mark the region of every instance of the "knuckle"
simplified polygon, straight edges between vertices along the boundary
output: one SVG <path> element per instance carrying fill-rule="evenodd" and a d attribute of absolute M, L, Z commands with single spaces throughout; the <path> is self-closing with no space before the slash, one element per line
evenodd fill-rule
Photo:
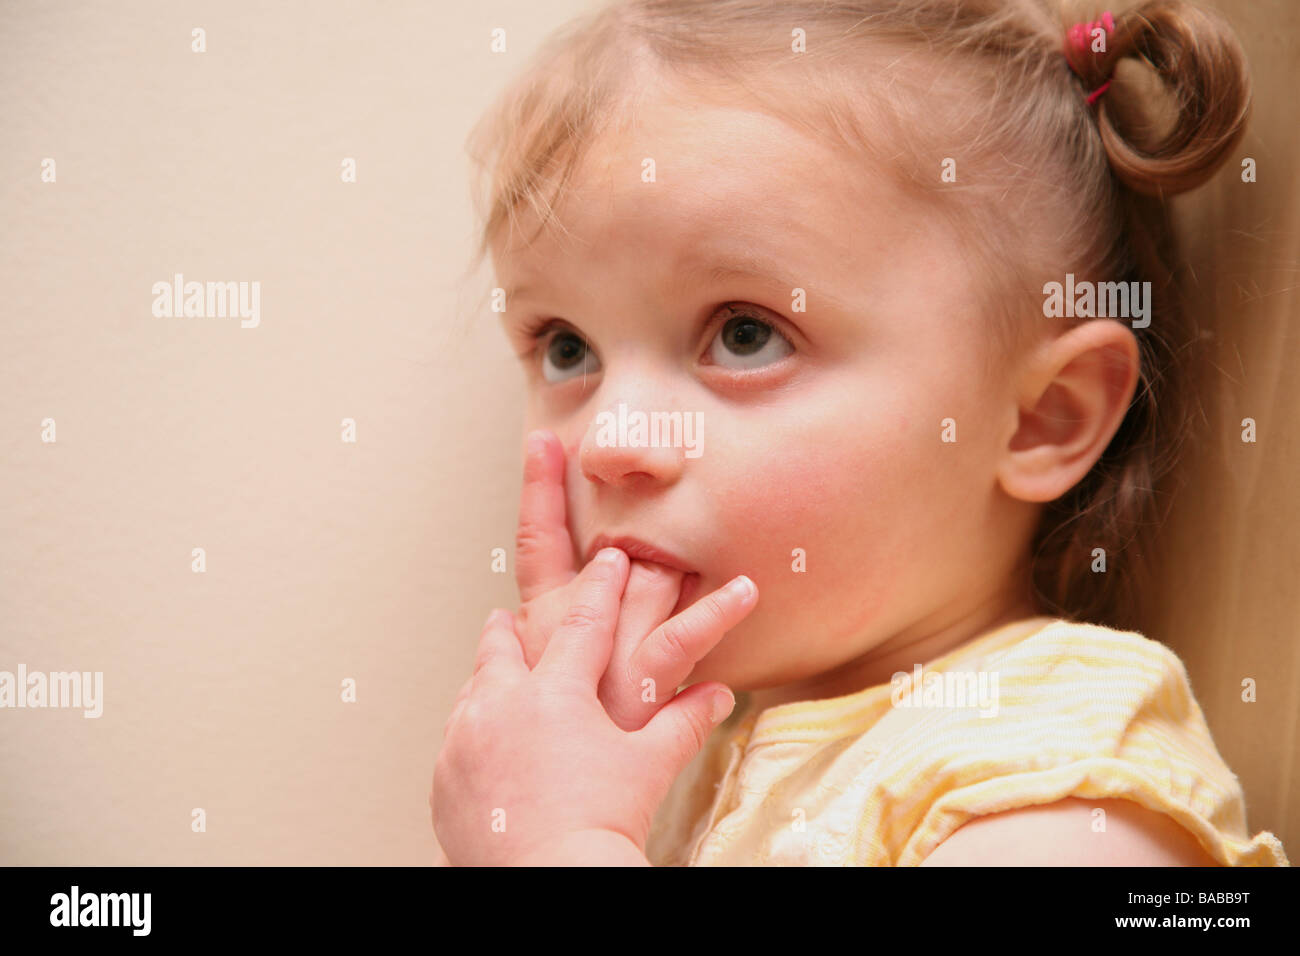
<path fill-rule="evenodd" d="M 590 604 L 579 602 L 570 606 L 563 615 L 560 621 L 560 627 L 583 629 L 589 628 L 600 622 L 601 614 L 598 608 Z"/>
<path fill-rule="evenodd" d="M 519 525 L 515 535 L 516 551 L 524 553 L 532 553 L 541 547 L 545 539 L 545 531 L 540 525 L 528 520 L 523 520 Z"/>
<path fill-rule="evenodd" d="M 664 622 L 660 629 L 660 643 L 669 659 L 685 659 L 688 655 L 690 632 L 689 625 L 677 618 Z"/>
<path fill-rule="evenodd" d="M 722 624 L 726 616 L 726 611 L 721 602 L 716 595 L 711 594 L 701 602 L 698 610 L 699 620 L 702 628 L 711 630 Z"/>
<path fill-rule="evenodd" d="M 454 724 L 457 735 L 461 737 L 463 742 L 479 739 L 483 735 L 481 726 L 485 715 L 484 704 L 471 695 L 458 705 L 456 710 L 453 714 L 450 722 Z"/>

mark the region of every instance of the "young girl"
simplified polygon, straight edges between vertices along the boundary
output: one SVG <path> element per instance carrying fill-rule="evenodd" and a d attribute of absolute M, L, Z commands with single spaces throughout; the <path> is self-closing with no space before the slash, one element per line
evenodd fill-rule
<path fill-rule="evenodd" d="M 1158 481 L 1170 471 L 1188 428 L 1188 354 L 1198 335 L 1179 296 L 1165 198 L 1201 184 L 1233 155 L 1249 114 L 1249 82 L 1240 48 L 1222 20 L 1177 0 L 1153 0 L 1125 13 L 1064 11 L 1030 0 L 622 0 L 565 30 L 508 92 L 474 140 L 490 189 L 480 256 L 490 251 L 499 277 L 496 304 L 527 377 L 529 443 L 518 540 L 519 612 L 494 612 L 446 729 L 431 796 L 436 834 L 450 863 L 1289 865 L 1272 833 L 1249 834 L 1240 784 L 1218 753 L 1178 657 L 1129 627 Z"/>

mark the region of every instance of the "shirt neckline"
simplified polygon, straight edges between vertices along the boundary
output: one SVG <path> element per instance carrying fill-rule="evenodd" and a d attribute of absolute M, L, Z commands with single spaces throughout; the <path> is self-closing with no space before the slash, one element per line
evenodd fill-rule
<path fill-rule="evenodd" d="M 741 726 L 751 727 L 745 745 L 745 750 L 758 743 L 780 740 L 819 741 L 843 735 L 843 726 L 856 718 L 861 710 L 869 708 L 879 696 L 888 701 L 892 686 L 885 682 L 845 695 L 779 704 L 746 715 Z M 921 663 L 924 669 L 948 670 L 960 660 L 1003 645 L 1016 643 L 1063 619 L 1046 614 L 1009 622 L 983 634 L 936 658 Z M 808 718 L 819 715 L 816 723 L 809 723 Z"/>

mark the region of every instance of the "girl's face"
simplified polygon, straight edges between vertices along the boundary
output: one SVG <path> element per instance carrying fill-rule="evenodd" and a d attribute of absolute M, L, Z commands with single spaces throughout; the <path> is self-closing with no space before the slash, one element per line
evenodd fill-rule
<path fill-rule="evenodd" d="M 888 649 L 924 641 L 1007 604 L 1006 588 L 1031 518 L 996 486 L 995 464 L 1018 422 L 1009 377 L 988 374 L 986 320 L 977 313 L 975 283 L 960 249 L 931 212 L 909 200 L 877 170 L 862 168 L 768 115 L 660 99 L 644 106 L 630 132 L 593 150 L 558 212 L 568 236 L 550 226 L 531 248 L 493 248 L 500 283 L 507 291 L 504 325 L 527 370 L 526 429 L 550 428 L 566 446 L 569 523 L 580 567 L 597 535 L 632 536 L 673 554 L 700 575 L 697 597 L 744 572 L 759 586 L 759 605 L 695 668 L 690 680 L 717 679 L 741 690 L 794 685 L 827 695 L 890 679 L 875 672 Z M 698 449 L 602 443 L 600 413 L 617 414 L 621 402 L 629 413 L 678 412 L 701 423 Z M 532 236 L 538 220 L 522 219 L 516 235 Z"/>

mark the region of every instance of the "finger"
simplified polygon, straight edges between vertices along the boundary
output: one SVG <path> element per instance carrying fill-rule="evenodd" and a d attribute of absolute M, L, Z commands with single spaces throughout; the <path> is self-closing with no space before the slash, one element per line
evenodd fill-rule
<path fill-rule="evenodd" d="M 524 661 L 523 652 L 515 632 L 513 615 L 503 609 L 495 609 L 489 617 L 482 632 L 476 654 L 473 674 L 471 680 L 473 686 L 478 686 L 482 681 L 500 676 L 513 676 L 526 675 L 528 670 Z"/>
<path fill-rule="evenodd" d="M 516 538 L 516 577 L 522 602 L 528 602 L 539 594 L 563 585 L 575 577 L 574 548 L 568 531 L 565 492 L 565 459 L 563 447 L 553 433 L 543 430 L 531 432 L 527 441 L 519 520 Z"/>
<path fill-rule="evenodd" d="M 705 596 L 657 628 L 640 645 L 629 662 L 628 679 L 638 684 L 647 678 L 654 680 L 656 686 L 666 688 L 668 697 L 687 678 L 694 666 L 718 644 L 728 631 L 745 618 L 756 605 L 758 597 L 757 587 L 746 575 L 740 575 L 725 586 Z"/>
<path fill-rule="evenodd" d="M 684 572 L 658 564 L 632 560 L 625 587 L 610 660 L 598 688 L 598 696 L 611 720 L 624 731 L 640 729 L 661 702 L 670 699 L 677 685 L 660 690 L 657 685 L 644 685 L 642 678 L 633 679 L 631 668 L 633 656 L 647 636 L 670 614 L 680 595 Z"/>
<path fill-rule="evenodd" d="M 535 671 L 578 678 L 591 687 L 594 694 L 610 658 L 613 634 L 617 623 L 621 600 L 629 571 L 629 559 L 621 549 L 605 548 L 578 576 L 572 602 L 549 640 Z"/>
<path fill-rule="evenodd" d="M 659 782 L 665 793 L 687 764 L 699 753 L 712 731 L 729 716 L 735 705 L 734 696 L 726 686 L 715 680 L 692 685 L 659 710 L 642 730 L 634 733 L 646 751 L 646 766 L 656 768 L 661 777 Z"/>

